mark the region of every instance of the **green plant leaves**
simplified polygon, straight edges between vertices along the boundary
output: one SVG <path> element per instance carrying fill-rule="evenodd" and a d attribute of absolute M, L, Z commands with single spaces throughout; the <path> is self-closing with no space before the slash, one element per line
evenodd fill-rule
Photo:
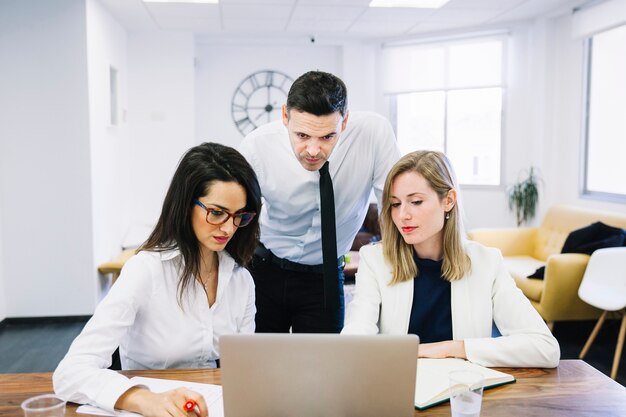
<path fill-rule="evenodd" d="M 509 191 L 508 198 L 509 209 L 515 212 L 518 228 L 523 223 L 531 219 L 535 216 L 539 196 L 538 189 L 538 177 L 535 175 L 533 167 L 531 167 L 527 178 L 513 185 Z"/>

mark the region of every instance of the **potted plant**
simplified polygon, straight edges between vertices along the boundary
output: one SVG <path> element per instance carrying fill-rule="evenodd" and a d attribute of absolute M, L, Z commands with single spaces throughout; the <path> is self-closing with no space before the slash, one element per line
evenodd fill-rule
<path fill-rule="evenodd" d="M 509 209 L 515 212 L 518 228 L 523 223 L 532 219 L 535 215 L 538 202 L 538 183 L 539 179 L 535 173 L 534 169 L 531 165 L 526 177 L 512 186 L 508 192 L 508 199 Z"/>

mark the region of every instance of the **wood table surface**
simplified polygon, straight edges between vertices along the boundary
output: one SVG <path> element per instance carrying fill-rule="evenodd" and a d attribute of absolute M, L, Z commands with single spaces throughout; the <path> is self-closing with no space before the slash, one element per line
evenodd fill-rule
<path fill-rule="evenodd" d="M 610 417 L 626 417 L 626 388 L 581 360 L 562 360 L 556 369 L 496 368 L 516 376 L 517 382 L 488 390 L 484 392 L 481 417 L 589 417 L 593 416 Z M 23 415 L 20 406 L 22 401 L 32 396 L 52 392 L 51 373 L 26 373 L 22 374 L 0 374 L 0 417 L 18 417 Z M 221 384 L 220 371 L 216 369 L 173 369 L 149 371 L 122 371 L 131 377 L 136 375 L 166 379 L 174 379 L 213 384 Z M 423 411 L 416 411 L 415 416 L 425 417 L 438 416 L 450 416 L 449 402 Z M 76 404 L 69 403 L 67 409 L 66 416 L 85 416 L 85 414 L 76 414 Z"/>

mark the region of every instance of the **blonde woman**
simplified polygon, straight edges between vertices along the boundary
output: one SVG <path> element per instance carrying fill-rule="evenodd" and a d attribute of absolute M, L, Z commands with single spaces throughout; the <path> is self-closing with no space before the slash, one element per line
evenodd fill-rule
<path fill-rule="evenodd" d="M 431 151 L 418 151 L 406 155 L 397 162 L 387 176 L 383 193 L 382 221 L 382 243 L 361 248 L 354 297 L 348 308 L 343 334 L 417 334 L 421 341 L 419 356 L 431 358 L 458 357 L 486 366 L 535 367 L 557 367 L 560 355 L 559 345 L 541 318 L 508 274 L 499 251 L 464 239 L 458 188 L 451 165 L 443 153 Z M 492 337 L 492 324 L 496 325 L 502 336 Z"/>

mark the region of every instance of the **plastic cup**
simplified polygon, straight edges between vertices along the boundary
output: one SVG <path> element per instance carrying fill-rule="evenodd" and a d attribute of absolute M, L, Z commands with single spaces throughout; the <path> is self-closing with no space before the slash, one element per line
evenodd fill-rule
<path fill-rule="evenodd" d="M 450 391 L 450 397 L 451 413 L 452 417 L 479 417 L 481 408 L 483 389 L 484 378 L 481 372 L 473 371 L 453 371 L 449 373 Z"/>
<path fill-rule="evenodd" d="M 29 398 L 21 403 L 21 408 L 23 409 L 25 417 L 61 417 L 65 415 L 66 402 L 53 394 L 45 394 Z"/>

